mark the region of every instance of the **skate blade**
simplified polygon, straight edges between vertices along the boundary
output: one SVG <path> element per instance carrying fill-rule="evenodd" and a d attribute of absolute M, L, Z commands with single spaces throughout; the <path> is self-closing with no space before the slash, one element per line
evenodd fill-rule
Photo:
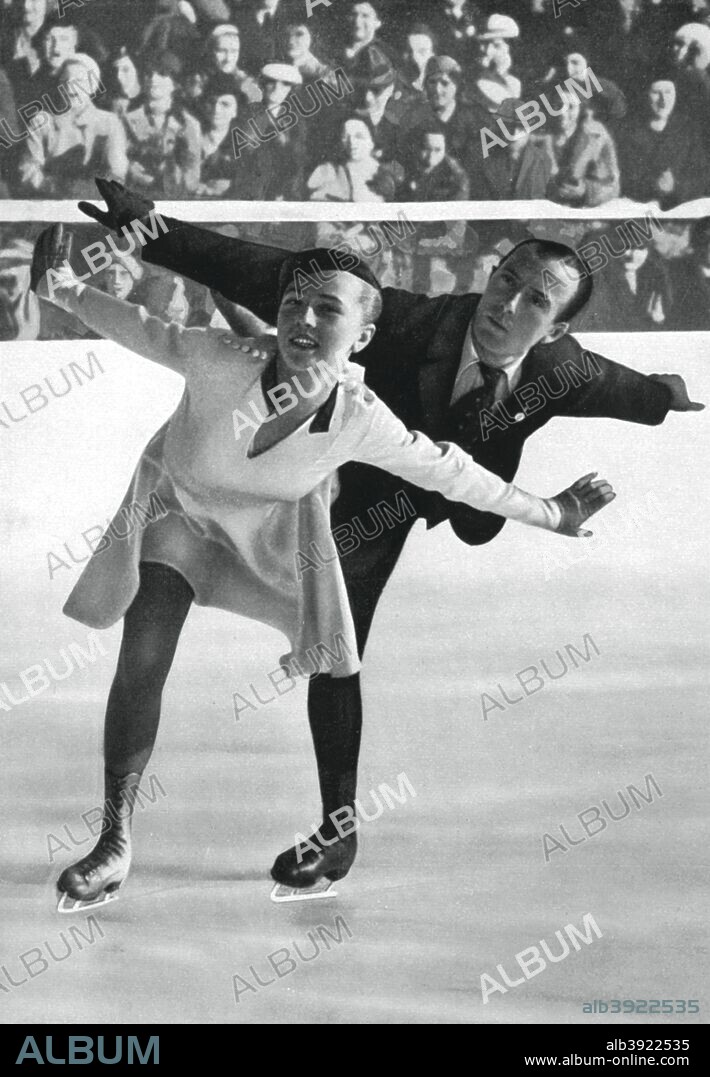
<path fill-rule="evenodd" d="M 94 899 L 89 900 L 79 899 L 74 899 L 64 892 L 59 897 L 56 910 L 58 914 L 69 915 L 79 913 L 102 907 L 118 899 L 119 895 L 118 889 L 110 892 L 105 891 Z"/>
<path fill-rule="evenodd" d="M 337 892 L 332 889 L 333 882 L 324 878 L 308 889 L 295 888 L 276 883 L 271 892 L 271 901 L 275 903 L 286 903 L 327 898 L 333 898 L 337 896 Z"/>

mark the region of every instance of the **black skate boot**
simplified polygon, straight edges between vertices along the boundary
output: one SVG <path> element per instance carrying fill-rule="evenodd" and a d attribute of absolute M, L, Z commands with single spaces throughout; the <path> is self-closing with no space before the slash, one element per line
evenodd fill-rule
<path fill-rule="evenodd" d="M 57 911 L 61 913 L 74 913 L 106 904 L 118 897 L 118 891 L 128 875 L 131 858 L 131 824 L 137 790 L 141 775 L 134 773 L 119 777 L 105 770 L 105 800 L 103 808 L 102 832 L 96 845 L 89 854 L 63 871 L 57 882 L 59 898 Z"/>
<path fill-rule="evenodd" d="M 272 893 L 273 901 L 289 901 L 322 896 L 336 896 L 330 889 L 332 883 L 342 879 L 348 874 L 356 857 L 359 822 L 356 818 L 357 765 L 362 719 L 359 674 L 342 679 L 319 673 L 309 681 L 308 707 L 309 721 L 316 754 L 324 824 L 310 838 L 279 855 L 272 866 L 271 875 L 277 885 Z"/>
<path fill-rule="evenodd" d="M 304 844 L 295 846 L 279 855 L 272 866 L 271 875 L 276 883 L 295 890 L 304 890 L 316 887 L 323 879 L 333 882 L 343 879 L 348 873 L 355 859 L 357 851 L 357 833 L 353 832 L 341 837 L 333 833 L 327 833 L 324 826 L 307 840 Z"/>

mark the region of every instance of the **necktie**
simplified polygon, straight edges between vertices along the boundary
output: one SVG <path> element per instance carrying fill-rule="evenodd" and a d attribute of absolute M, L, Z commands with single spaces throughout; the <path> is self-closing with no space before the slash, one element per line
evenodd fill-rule
<path fill-rule="evenodd" d="M 466 393 L 450 408 L 447 425 L 447 437 L 470 453 L 481 438 L 481 416 L 484 411 L 491 412 L 498 401 L 502 399 L 507 385 L 507 378 L 504 370 L 498 370 L 481 363 L 480 370 L 483 380 L 482 384 Z"/>
<path fill-rule="evenodd" d="M 497 402 L 502 400 L 507 389 L 507 379 L 505 372 L 481 364 L 480 368 L 483 379 L 483 384 L 465 394 L 449 410 L 447 438 L 475 457 L 475 451 L 482 438 L 481 418 L 484 411 L 494 411 Z M 452 529 L 459 539 L 469 544 L 478 544 L 489 541 L 497 532 L 502 524 L 500 518 L 490 514 L 479 512 L 461 504 L 447 502 L 442 500 L 440 508 L 441 518 L 448 517 Z"/>

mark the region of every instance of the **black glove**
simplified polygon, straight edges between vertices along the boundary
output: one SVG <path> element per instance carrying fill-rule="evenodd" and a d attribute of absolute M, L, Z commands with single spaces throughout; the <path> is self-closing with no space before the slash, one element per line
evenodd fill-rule
<path fill-rule="evenodd" d="M 616 495 L 606 480 L 593 481 L 598 473 L 592 473 L 585 476 L 551 500 L 556 503 L 561 512 L 561 521 L 556 529 L 558 533 L 572 537 L 589 537 L 592 533 L 582 528 L 584 522 L 615 499 Z"/>
<path fill-rule="evenodd" d="M 70 259 L 73 238 L 70 232 L 65 232 L 64 224 L 57 224 L 43 230 L 36 241 L 30 273 L 30 290 L 36 293 L 39 284 L 49 269 L 57 269 Z"/>
<path fill-rule="evenodd" d="M 130 191 L 117 181 L 95 178 L 96 185 L 107 207 L 106 212 L 88 202 L 80 201 L 77 207 L 84 213 L 108 229 L 118 232 L 125 226 L 129 226 L 135 221 L 148 217 L 155 208 L 155 203 L 151 200 Z"/>

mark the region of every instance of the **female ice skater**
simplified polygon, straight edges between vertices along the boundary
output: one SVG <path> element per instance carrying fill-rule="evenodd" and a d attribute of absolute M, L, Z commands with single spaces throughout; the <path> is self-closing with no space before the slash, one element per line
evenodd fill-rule
<path fill-rule="evenodd" d="M 184 376 L 186 388 L 177 409 L 144 449 L 124 503 L 146 503 L 157 494 L 166 514 L 90 560 L 66 603 L 65 613 L 92 627 L 104 629 L 124 617 L 124 629 L 116 674 L 109 695 L 104 734 L 105 792 L 103 830 L 94 850 L 60 874 L 60 911 L 74 911 L 112 899 L 129 871 L 131 815 L 137 786 L 155 744 L 163 688 L 191 602 L 234 611 L 281 629 L 292 647 L 280 662 L 308 668 L 313 656 L 339 643 L 331 677 L 349 677 L 359 669 L 358 648 L 338 556 L 330 531 L 330 510 L 339 466 L 352 459 L 374 465 L 453 500 L 517 521 L 571 536 L 587 535 L 582 523 L 614 498 L 610 485 L 590 474 L 556 497 L 540 499 L 489 473 L 453 443 L 434 443 L 419 432 L 411 433 L 363 382 L 363 369 L 349 360 L 372 340 L 383 303 L 378 282 L 366 266 L 335 274 L 329 252 L 317 249 L 292 256 L 281 269 L 277 336 L 243 341 L 217 330 L 166 324 L 140 308 L 81 283 L 63 260 L 69 252 L 59 225 L 39 237 L 31 281 L 38 294 L 79 317 L 90 329 Z M 323 286 L 302 296 L 298 280 L 319 268 Z M 317 572 L 304 569 L 315 543 L 321 557 Z M 327 876 L 331 881 L 345 874 L 348 866 L 334 863 Z"/>

